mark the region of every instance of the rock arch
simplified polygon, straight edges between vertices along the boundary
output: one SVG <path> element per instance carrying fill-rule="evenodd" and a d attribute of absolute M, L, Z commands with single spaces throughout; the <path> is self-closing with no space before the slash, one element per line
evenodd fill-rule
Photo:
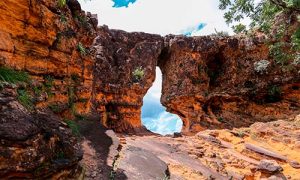
<path fill-rule="evenodd" d="M 270 59 L 267 46 L 264 42 L 262 37 L 257 38 L 225 37 L 211 36 L 195 37 L 175 36 L 171 35 L 164 37 L 157 35 L 137 32 L 131 33 L 119 30 L 110 30 L 106 27 L 101 27 L 98 32 L 98 36 L 95 41 L 94 46 L 96 50 L 96 59 L 94 73 L 94 85 L 95 103 L 97 110 L 101 115 L 102 123 L 118 132 L 135 132 L 144 131 L 141 122 L 141 114 L 142 100 L 155 78 L 155 69 L 158 65 L 163 73 L 162 102 L 169 112 L 179 115 L 183 122 L 182 132 L 186 133 L 197 132 L 209 128 L 229 128 L 247 126 L 257 121 L 269 121 L 273 118 L 279 118 L 299 112 L 299 108 L 289 108 L 296 105 L 289 101 L 290 97 L 283 97 L 280 102 L 268 103 L 263 100 L 268 93 L 268 88 L 274 84 L 282 89 L 281 95 L 290 94 L 297 100 L 296 106 L 299 107 L 299 91 L 288 87 L 299 86 L 299 78 L 294 70 L 278 77 L 281 68 Z M 262 74 L 255 72 L 254 63 L 263 59 L 267 59 L 275 65 L 268 68 L 268 73 Z M 134 71 L 139 68 L 143 70 L 144 76 L 137 82 L 134 77 Z M 277 108 L 279 103 L 287 105 L 287 109 Z M 255 99 L 262 98 L 262 104 L 253 100 L 253 91 Z M 109 111 L 108 105 L 113 106 L 114 111 Z M 244 86 L 250 82 L 252 86 Z"/>

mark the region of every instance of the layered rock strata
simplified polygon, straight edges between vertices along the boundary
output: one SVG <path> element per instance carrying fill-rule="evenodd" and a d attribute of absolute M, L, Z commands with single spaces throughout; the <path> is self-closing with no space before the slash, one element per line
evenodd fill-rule
<path fill-rule="evenodd" d="M 92 15 L 81 10 L 80 5 L 76 0 L 71 0 L 64 4 L 59 3 L 63 1 L 33 0 L 9 0 L 0 2 L 0 64 L 14 69 L 28 72 L 33 80 L 32 87 L 42 92 L 38 93 L 38 97 L 35 106 L 40 107 L 57 106 L 65 117 L 72 118 L 72 114 L 67 106 L 70 106 L 70 96 L 73 96 L 72 100 L 73 111 L 79 114 L 84 114 L 90 112 L 90 101 L 92 94 L 93 67 L 94 63 L 93 59 L 89 54 L 89 47 L 93 41 L 96 34 L 97 18 Z"/>
<path fill-rule="evenodd" d="M 64 1 L 52 0 L 9 0 L 0 2 L 0 66 L 1 70 L 0 83 L 0 179 L 75 179 L 81 175 L 82 169 L 78 164 L 82 157 L 81 149 L 67 124 L 63 123 L 63 119 L 67 120 L 90 113 L 91 107 L 93 72 L 94 61 L 88 48 L 92 43 L 96 35 L 97 20 L 95 16 L 82 11 L 79 3 L 75 0 Z M 3 72 L 11 72 L 7 68 L 13 69 L 17 71 L 24 71 L 31 76 L 26 82 L 19 82 L 15 84 L 10 84 L 2 80 L 12 82 L 18 73 L 3 74 Z"/>
<path fill-rule="evenodd" d="M 8 85 L 6 85 L 0 92 L 0 169 L 0 179 L 71 179 L 79 177 L 82 172 L 82 168 L 77 164 L 82 158 L 82 152 L 76 138 L 73 136 L 71 131 L 65 123 L 62 123 L 61 119 L 50 111 L 44 111 L 30 112 L 17 101 L 17 95 L 16 88 Z"/>

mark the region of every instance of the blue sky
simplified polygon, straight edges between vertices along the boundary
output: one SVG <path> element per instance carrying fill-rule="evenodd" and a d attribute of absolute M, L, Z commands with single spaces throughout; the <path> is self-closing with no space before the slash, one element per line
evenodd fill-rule
<path fill-rule="evenodd" d="M 129 4 L 132 3 L 132 4 L 136 2 L 136 0 L 113 0 L 114 4 L 113 7 L 118 8 L 124 7 L 128 8 Z"/>
<path fill-rule="evenodd" d="M 232 34 L 232 30 L 225 22 L 223 16 L 223 12 L 218 9 L 219 0 L 92 0 L 88 1 L 80 0 L 83 9 L 90 12 L 98 14 L 99 24 L 101 25 L 105 24 L 109 26 L 109 28 L 116 29 L 120 29 L 131 32 L 135 31 L 139 31 L 164 35 L 171 34 L 186 34 L 194 36 L 199 35 L 208 35 L 215 32 L 214 28 L 218 31 L 226 31 Z M 200 30 L 196 28 L 204 24 L 206 25 Z M 191 33 L 186 32 L 189 28 Z"/>
<path fill-rule="evenodd" d="M 164 135 L 168 134 L 172 134 L 175 132 L 180 132 L 182 127 L 182 122 L 180 118 L 176 115 L 166 112 L 166 108 L 162 106 L 160 102 L 162 83 L 162 75 L 160 70 L 157 66 L 156 71 L 156 79 L 153 85 L 148 91 L 146 95 L 143 100 L 142 115 L 142 122 L 147 128 L 153 132 L 158 133 Z"/>

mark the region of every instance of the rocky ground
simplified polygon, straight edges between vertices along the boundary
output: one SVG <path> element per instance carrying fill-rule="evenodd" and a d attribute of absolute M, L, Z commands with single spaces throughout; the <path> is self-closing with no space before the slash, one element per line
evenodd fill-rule
<path fill-rule="evenodd" d="M 201 132 L 194 136 L 190 136 L 164 137 L 155 135 L 145 136 L 120 136 L 117 138 L 112 131 L 105 131 L 91 123 L 90 126 L 84 125 L 89 131 L 83 131 L 85 137 L 82 143 L 84 151 L 84 157 L 83 164 L 85 164 L 87 179 L 122 179 L 141 180 L 172 179 L 176 180 L 215 179 L 288 179 L 300 180 L 300 116 L 294 119 L 286 120 L 282 120 L 266 123 L 256 123 L 248 128 L 244 128 L 231 130 L 209 130 Z M 102 130 L 102 134 L 98 133 Z"/>

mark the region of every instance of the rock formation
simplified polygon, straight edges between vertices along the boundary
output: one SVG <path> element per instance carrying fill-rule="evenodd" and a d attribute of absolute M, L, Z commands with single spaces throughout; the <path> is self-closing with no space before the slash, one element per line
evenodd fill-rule
<path fill-rule="evenodd" d="M 269 50 L 263 35 L 255 38 L 210 36 L 200 37 L 168 36 L 164 38 L 159 36 L 142 33 L 128 33 L 117 30 L 109 30 L 104 27 L 98 31 L 98 36 L 94 44 L 97 52 L 94 79 L 95 83 L 96 105 L 105 125 L 120 132 L 128 132 L 137 131 L 141 128 L 140 113 L 143 98 L 155 79 L 155 66 L 159 66 L 162 71 L 163 77 L 162 97 L 161 101 L 168 111 L 180 116 L 184 123 L 182 131 L 186 133 L 197 132 L 209 128 L 228 128 L 248 126 L 258 121 L 266 122 L 276 118 L 282 118 L 296 115 L 299 111 L 300 101 L 299 92 L 299 65 L 293 65 L 291 69 L 287 71 L 280 65 L 275 63 L 269 55 Z M 139 68 L 143 70 L 144 75 L 138 82 L 134 76 L 134 71 Z"/>
<path fill-rule="evenodd" d="M 105 26 L 98 31 L 98 36 L 95 41 L 96 57 L 94 80 L 95 84 L 95 98 L 97 110 L 101 115 L 103 124 L 119 132 L 133 132 L 142 130 L 141 117 L 141 113 L 142 101 L 147 91 L 151 86 L 155 78 L 155 69 L 157 65 L 157 60 L 159 57 L 164 46 L 162 37 L 158 35 L 154 35 L 143 33 L 129 33 L 118 30 L 109 30 Z M 133 72 L 140 70 L 142 74 L 141 78 L 136 76 Z"/>
<path fill-rule="evenodd" d="M 154 136 L 128 136 L 123 138 L 122 149 L 119 153 L 123 155 L 119 158 L 118 170 L 124 172 L 128 179 L 156 179 L 152 176 L 162 179 L 169 175 L 170 179 L 203 180 L 211 179 L 226 180 L 230 179 L 241 180 L 247 180 L 274 179 L 278 180 L 289 179 L 299 179 L 300 165 L 299 167 L 300 158 L 299 153 L 300 147 L 299 134 L 300 126 L 299 121 L 300 116 L 295 119 L 287 119 L 265 123 L 259 122 L 255 123 L 249 127 L 230 130 L 229 129 L 215 130 L 206 130 L 198 133 L 194 136 L 170 137 Z M 160 171 L 156 171 L 156 166 L 147 164 L 157 159 L 157 156 L 161 162 L 154 163 L 160 167 Z M 165 168 L 161 164 L 168 164 L 168 172 L 164 174 Z M 145 166 L 149 169 L 146 173 L 138 173 L 143 171 Z M 134 154 L 136 151 L 145 153 L 138 153 Z M 127 159 L 130 155 L 130 160 Z M 141 176 L 138 178 L 134 177 Z"/>
<path fill-rule="evenodd" d="M 91 106 L 93 71 L 94 62 L 88 48 L 96 36 L 97 19 L 93 15 L 83 13 L 77 0 L 71 0 L 66 4 L 60 4 L 61 1 L 39 0 L 8 0 L 0 2 L 0 67 L 3 72 L 0 77 L 0 179 L 43 179 L 47 178 L 60 179 L 72 179 L 80 176 L 82 169 L 78 164 L 82 157 L 81 149 L 67 124 L 63 123 L 63 119 L 71 119 L 75 116 L 81 116 L 90 112 Z M 14 74 L 7 75 L 8 70 L 3 69 L 3 65 L 12 69 L 27 72 L 30 76 L 30 81 L 12 84 L 8 83 L 13 81 Z"/>
<path fill-rule="evenodd" d="M 76 138 L 72 135 L 71 131 L 66 124 L 61 121 L 60 118 L 55 115 L 50 111 L 39 111 L 32 113 L 30 112 L 17 101 L 17 95 L 16 88 L 11 86 L 6 85 L 0 92 L 0 137 L 1 141 L 0 148 L 0 175 L 1 179 L 42 179 L 47 178 L 62 179 L 78 177 L 82 172 L 82 168 L 77 164 L 82 158 L 82 152 Z"/>
<path fill-rule="evenodd" d="M 216 35 L 199 37 L 163 36 L 136 32 L 130 33 L 119 30 L 112 30 L 105 26 L 97 27 L 97 17 L 81 10 L 78 0 L 7 0 L 0 2 L 0 68 L 7 68 L 28 73 L 31 81 L 19 82 L 15 85 L 5 83 L 0 75 L 0 177 L 25 178 L 68 177 L 72 174 L 80 174 L 78 163 L 82 157 L 74 138 L 63 122 L 87 116 L 95 112 L 99 120 L 105 126 L 121 133 L 137 133 L 146 131 L 141 123 L 141 114 L 142 100 L 155 79 L 155 70 L 157 66 L 162 70 L 163 82 L 161 102 L 169 112 L 179 115 L 183 122 L 183 134 L 196 133 L 205 129 L 228 128 L 247 126 L 259 121 L 266 122 L 281 118 L 288 118 L 300 113 L 300 63 L 290 63 L 287 67 L 275 62 L 270 55 L 265 36 L 257 34 L 252 37 L 225 37 Z M 296 22 L 293 27 L 299 27 L 299 22 Z"/>
<path fill-rule="evenodd" d="M 169 37 L 169 45 L 165 51 L 164 57 L 158 62 L 163 74 L 162 104 L 166 106 L 168 111 L 178 114 L 182 119 L 184 123 L 183 132 L 197 132 L 209 128 L 228 128 L 248 126 L 257 121 L 270 121 L 273 119 L 287 117 L 299 112 L 300 98 L 299 83 L 300 79 L 299 72 L 299 65 L 294 65 L 291 70 L 287 71 L 280 65 L 275 63 L 269 55 L 269 51 L 263 37 L 251 38 L 223 37 L 195 37 L 191 38 L 183 37 Z M 257 68 L 256 64 L 264 60 L 270 64 L 262 70 Z"/>
<path fill-rule="evenodd" d="M 0 40 L 0 65 L 4 65 L 11 68 L 28 72 L 33 80 L 32 85 L 37 89 L 46 89 L 41 86 L 47 86 L 46 91 L 38 94 L 45 97 L 37 98 L 41 100 L 35 103 L 37 107 L 45 107 L 49 106 L 68 107 L 70 90 L 74 95 L 72 105 L 78 114 L 84 114 L 90 111 L 90 100 L 92 96 L 92 84 L 93 76 L 92 72 L 94 63 L 93 59 L 89 54 L 89 47 L 96 36 L 97 19 L 90 14 L 87 15 L 81 10 L 78 2 L 73 0 L 64 5 L 60 5 L 59 1 L 39 0 L 9 0 L 0 2 Z M 68 108 L 62 109 L 60 112 L 70 119 L 71 114 Z"/>
<path fill-rule="evenodd" d="M 97 20 L 93 15 L 82 12 L 77 1 L 68 1 L 67 5 L 60 7 L 57 1 L 28 1 L 16 2 L 11 0 L 6 3 L 1 3 L 1 20 L 0 33 L 2 41 L 0 45 L 0 64 L 19 70 L 23 70 L 29 73 L 35 81 L 34 86 L 39 89 L 45 84 L 49 85 L 47 94 L 43 93 L 36 105 L 38 107 L 53 107 L 60 110 L 56 113 L 61 115 L 65 118 L 72 119 L 76 115 L 84 116 L 90 113 L 93 108 L 100 114 L 100 118 L 104 125 L 119 132 L 137 132 L 143 130 L 140 118 L 142 99 L 152 84 L 155 78 L 155 67 L 159 65 L 163 74 L 163 89 L 161 101 L 168 111 L 179 115 L 184 123 L 183 132 L 197 132 L 207 128 L 227 128 L 247 126 L 257 121 L 270 121 L 275 118 L 290 116 L 299 112 L 299 64 L 295 64 L 286 69 L 279 64 L 275 63 L 269 55 L 269 50 L 263 35 L 251 37 L 232 37 L 212 36 L 200 37 L 168 36 L 164 37 L 143 33 L 129 33 L 119 30 L 109 30 L 106 26 L 98 28 L 96 33 Z M 93 49 L 89 47 L 94 39 Z"/>

